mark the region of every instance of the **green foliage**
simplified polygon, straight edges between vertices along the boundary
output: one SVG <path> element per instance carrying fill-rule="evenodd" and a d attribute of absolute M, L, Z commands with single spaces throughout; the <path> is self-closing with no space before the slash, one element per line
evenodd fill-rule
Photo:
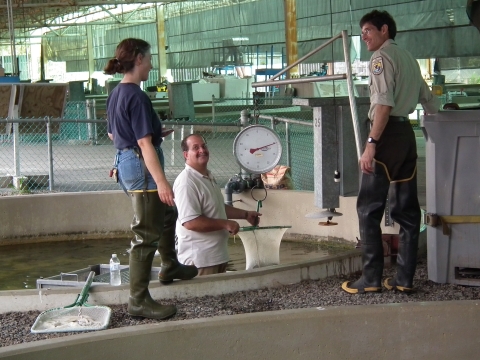
<path fill-rule="evenodd" d="M 18 188 L 17 188 L 12 184 L 11 183 L 8 187 L 13 189 L 15 190 L 17 194 L 31 194 L 30 188 L 28 182 L 28 178 L 24 177 L 18 179 Z"/>
<path fill-rule="evenodd" d="M 469 79 L 468 84 L 480 84 L 480 76 L 476 76 L 476 73 L 474 73 Z"/>

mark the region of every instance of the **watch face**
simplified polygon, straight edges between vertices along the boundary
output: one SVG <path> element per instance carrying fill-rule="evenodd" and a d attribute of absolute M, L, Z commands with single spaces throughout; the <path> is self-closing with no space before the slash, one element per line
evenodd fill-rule
<path fill-rule="evenodd" d="M 261 125 L 252 125 L 242 130 L 235 138 L 233 151 L 236 158 L 241 167 L 251 173 L 256 174 L 265 173 L 271 170 L 277 165 L 281 158 L 282 150 L 280 139 L 276 133 L 271 129 Z"/>

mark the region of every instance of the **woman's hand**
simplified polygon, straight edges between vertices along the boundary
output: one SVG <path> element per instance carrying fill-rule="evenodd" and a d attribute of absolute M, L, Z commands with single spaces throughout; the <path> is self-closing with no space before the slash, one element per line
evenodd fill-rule
<path fill-rule="evenodd" d="M 154 180 L 156 184 L 159 197 L 162 202 L 170 206 L 174 206 L 174 194 L 171 186 L 167 180 L 164 173 L 162 168 L 156 151 L 153 146 L 151 142 L 151 135 L 147 135 L 147 136 L 137 141 L 140 148 L 147 168 Z"/>
<path fill-rule="evenodd" d="M 166 180 L 159 183 L 157 183 L 157 188 L 159 197 L 162 202 L 170 206 L 174 206 L 175 205 L 174 198 L 174 194 L 170 184 Z"/>

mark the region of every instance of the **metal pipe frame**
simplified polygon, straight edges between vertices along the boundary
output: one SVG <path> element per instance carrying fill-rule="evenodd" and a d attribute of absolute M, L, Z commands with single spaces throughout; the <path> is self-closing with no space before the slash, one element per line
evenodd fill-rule
<path fill-rule="evenodd" d="M 352 74 L 349 51 L 348 34 L 346 30 L 343 30 L 340 34 L 336 35 L 320 46 L 304 56 L 278 73 L 267 81 L 263 82 L 256 82 L 251 85 L 253 87 L 282 85 L 287 84 L 304 83 L 334 80 L 346 79 L 349 97 L 350 106 L 352 114 L 352 119 L 356 144 L 357 157 L 360 158 L 362 154 L 362 148 L 359 123 L 354 91 L 354 86 L 352 78 Z M 277 80 L 273 80 L 278 77 L 290 69 L 306 59 L 339 38 L 342 38 L 347 74 L 334 75 L 318 77 L 311 77 L 296 79 Z"/>
<path fill-rule="evenodd" d="M 342 37 L 342 34 L 340 33 L 315 49 L 310 52 L 287 67 L 279 72 L 269 79 L 271 81 L 280 76 L 303 61 L 319 51 L 324 48 L 330 44 L 334 41 Z"/>
<path fill-rule="evenodd" d="M 252 87 L 271 86 L 286 84 L 307 83 L 314 82 L 318 82 L 332 80 L 341 80 L 346 79 L 346 74 L 340 74 L 336 75 L 332 75 L 312 77 L 300 78 L 281 80 L 272 81 L 270 80 L 262 82 L 256 82 L 251 84 Z"/>
<path fill-rule="evenodd" d="M 362 154 L 361 134 L 360 130 L 357 110 L 354 89 L 353 78 L 350 60 L 350 56 L 348 40 L 348 34 L 346 30 L 343 30 L 341 34 L 342 34 L 343 46 L 346 65 L 347 73 L 347 85 L 349 96 L 350 107 L 352 116 L 352 120 L 354 128 L 354 132 L 356 144 L 357 156 L 359 160 Z"/>
<path fill-rule="evenodd" d="M 258 118 L 265 120 L 268 120 L 272 122 L 278 121 L 279 122 L 283 122 L 289 124 L 294 124 L 306 126 L 313 127 L 313 122 L 308 122 L 299 120 L 284 118 L 280 117 L 263 115 L 259 115 Z"/>

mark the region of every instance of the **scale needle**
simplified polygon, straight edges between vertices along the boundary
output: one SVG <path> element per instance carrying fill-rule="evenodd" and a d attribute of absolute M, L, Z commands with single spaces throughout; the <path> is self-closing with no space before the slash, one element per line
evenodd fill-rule
<path fill-rule="evenodd" d="M 270 146 L 276 144 L 276 142 L 272 143 L 268 145 L 263 146 L 258 148 L 254 148 L 250 149 L 250 153 L 252 154 L 256 152 L 256 151 Z"/>

